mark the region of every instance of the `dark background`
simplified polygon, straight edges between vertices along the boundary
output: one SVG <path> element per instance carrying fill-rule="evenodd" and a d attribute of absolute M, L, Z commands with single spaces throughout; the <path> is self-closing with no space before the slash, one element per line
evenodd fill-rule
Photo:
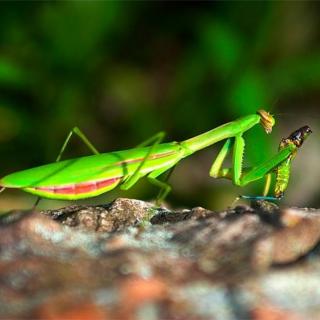
<path fill-rule="evenodd" d="M 273 135 L 267 136 L 259 126 L 246 134 L 246 147 L 245 164 L 256 164 L 275 153 L 280 139 L 302 125 L 309 124 L 314 132 L 297 156 L 293 166 L 292 177 L 284 203 L 295 205 L 318 206 L 320 157 L 318 124 L 320 92 L 320 31 L 319 20 L 320 4 L 316 2 L 131 2 L 71 2 L 1 2 L 0 7 L 0 134 L 1 175 L 53 161 L 70 129 L 76 125 L 82 129 L 100 151 L 120 150 L 134 146 L 161 130 L 167 131 L 167 141 L 186 139 L 241 116 L 252 113 L 262 107 L 275 115 L 277 122 Z M 181 162 L 170 181 L 174 189 L 167 200 L 175 206 L 202 206 L 217 209 L 230 205 L 238 194 L 259 194 L 263 185 L 257 182 L 243 189 L 234 187 L 229 181 L 213 180 L 207 175 L 218 150 L 216 145 Z M 97 199 L 87 199 L 84 203 L 105 202 L 118 196 L 151 199 L 158 191 L 142 180 L 128 192 L 113 191 Z M 30 206 L 36 197 L 14 190 L 6 190 L 0 197 L 0 210 Z M 75 138 L 65 153 L 65 158 L 88 154 L 88 150 Z M 42 207 L 60 206 L 64 203 L 45 200 L 41 203 Z"/>

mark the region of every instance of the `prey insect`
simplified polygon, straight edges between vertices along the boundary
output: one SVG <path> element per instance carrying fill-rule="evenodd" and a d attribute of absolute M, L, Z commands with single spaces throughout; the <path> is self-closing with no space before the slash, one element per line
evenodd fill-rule
<path fill-rule="evenodd" d="M 56 162 L 10 174 L 0 179 L 0 191 L 9 188 L 17 188 L 43 198 L 74 200 L 96 196 L 111 190 L 118 186 L 122 189 L 126 190 L 130 188 L 141 178 L 146 176 L 150 182 L 160 188 L 158 202 L 162 201 L 172 188 L 165 182 L 156 178 L 172 168 L 182 159 L 198 151 L 227 138 L 225 143 L 210 169 L 210 176 L 216 178 L 230 178 L 235 185 L 242 186 L 261 178 L 277 167 L 292 155 L 295 151 L 291 144 L 280 151 L 278 155 L 262 165 L 243 171 L 242 164 L 245 143 L 243 134 L 254 126 L 260 123 L 266 132 L 270 133 L 275 123 L 274 117 L 264 110 L 258 110 L 256 114 L 252 114 L 222 125 L 209 131 L 184 141 L 178 142 L 161 143 L 165 134 L 161 132 L 135 148 L 131 149 L 100 154 L 80 130 L 76 127 L 71 131 L 61 149 Z M 94 154 L 94 155 L 59 161 L 73 133 L 78 135 Z M 233 149 L 233 167 L 229 169 L 222 169 L 223 160 Z"/>

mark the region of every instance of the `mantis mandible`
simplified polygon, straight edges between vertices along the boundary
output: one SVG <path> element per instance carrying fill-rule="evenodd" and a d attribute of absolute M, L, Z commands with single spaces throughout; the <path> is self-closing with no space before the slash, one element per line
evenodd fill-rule
<path fill-rule="evenodd" d="M 258 110 L 256 114 L 251 114 L 222 125 L 207 132 L 181 142 L 161 143 L 164 136 L 163 131 L 133 149 L 100 154 L 80 130 L 76 127 L 70 132 L 60 151 L 56 162 L 25 170 L 10 174 L 0 179 L 0 191 L 9 188 L 16 188 L 44 198 L 74 200 L 96 196 L 111 190 L 118 186 L 122 189 L 126 190 L 130 188 L 141 178 L 146 176 L 150 182 L 161 189 L 157 200 L 162 201 L 170 191 L 171 187 L 166 182 L 156 179 L 162 174 L 172 168 L 182 159 L 198 151 L 227 138 L 225 143 L 211 167 L 210 176 L 216 178 L 227 178 L 232 180 L 235 185 L 243 186 L 253 181 L 260 179 L 283 164 L 287 159 L 291 159 L 297 148 L 296 144 L 291 143 L 283 147 L 276 156 L 256 167 L 243 170 L 242 163 L 245 143 L 243 134 L 260 122 L 266 133 L 270 133 L 275 123 L 273 116 L 264 110 Z M 59 161 L 73 133 L 78 135 L 94 154 L 94 155 Z M 233 150 L 233 168 L 223 169 L 222 165 L 226 157 Z"/>

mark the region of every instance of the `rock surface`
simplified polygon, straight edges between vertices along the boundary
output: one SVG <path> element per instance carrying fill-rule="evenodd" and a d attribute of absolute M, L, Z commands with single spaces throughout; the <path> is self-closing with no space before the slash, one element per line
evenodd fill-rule
<path fill-rule="evenodd" d="M 221 212 L 214 212 L 199 207 L 191 210 L 173 211 L 162 208 L 155 208 L 152 204 L 136 200 L 118 199 L 108 205 L 96 206 L 73 206 L 45 212 L 11 212 L 1 218 L 0 225 L 0 319 L 13 319 L 169 319 L 320 319 L 320 210 L 289 208 L 282 210 L 270 203 L 256 202 L 250 206 L 240 206 Z"/>

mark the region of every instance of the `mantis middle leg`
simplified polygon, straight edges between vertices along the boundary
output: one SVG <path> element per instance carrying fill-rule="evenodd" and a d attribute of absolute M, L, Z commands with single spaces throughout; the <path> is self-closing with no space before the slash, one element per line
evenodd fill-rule
<path fill-rule="evenodd" d="M 173 162 L 168 165 L 161 168 L 152 172 L 147 175 L 148 181 L 152 184 L 160 188 L 160 191 L 156 199 L 156 203 L 159 205 L 165 198 L 171 190 L 171 186 L 164 181 L 157 179 L 157 177 L 164 173 L 170 169 L 171 169 L 167 177 L 167 180 L 174 169 L 176 164 L 181 158 L 180 154 L 178 152 Z M 164 132 L 159 132 L 159 133 L 147 140 L 143 143 L 138 146 L 140 147 L 145 146 L 154 141 L 145 157 L 139 166 L 135 171 L 132 176 L 131 176 L 119 187 L 124 190 L 127 190 L 133 186 L 140 178 L 145 175 L 141 172 L 145 163 L 156 146 L 163 140 L 164 136 Z"/>
<path fill-rule="evenodd" d="M 124 181 L 120 187 L 121 189 L 126 190 L 130 189 L 143 175 L 142 173 L 141 175 L 141 169 L 142 171 L 144 165 L 148 159 L 150 155 L 156 146 L 160 143 L 161 143 L 164 138 L 165 134 L 164 132 L 159 132 L 144 142 L 138 145 L 138 147 L 142 147 L 148 145 L 152 142 L 154 143 L 150 146 L 150 147 L 144 158 L 141 162 L 140 164 L 131 176 L 130 176 Z"/>

